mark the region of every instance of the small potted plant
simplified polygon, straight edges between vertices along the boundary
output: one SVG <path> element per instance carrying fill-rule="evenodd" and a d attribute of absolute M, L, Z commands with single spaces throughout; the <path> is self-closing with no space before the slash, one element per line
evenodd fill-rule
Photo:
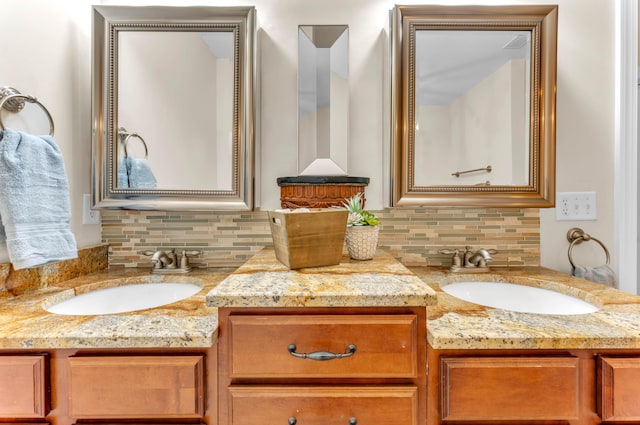
<path fill-rule="evenodd" d="M 379 221 L 375 215 L 369 211 L 363 208 L 364 201 L 363 196 L 364 194 L 360 192 L 350 198 L 346 198 L 343 204 L 344 208 L 348 211 L 347 227 L 345 237 L 347 249 L 351 258 L 357 260 L 369 260 L 374 257 L 378 241 Z"/>

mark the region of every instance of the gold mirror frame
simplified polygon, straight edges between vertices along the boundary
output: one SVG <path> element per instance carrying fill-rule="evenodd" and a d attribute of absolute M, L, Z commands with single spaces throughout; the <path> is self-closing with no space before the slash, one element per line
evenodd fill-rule
<path fill-rule="evenodd" d="M 444 206 L 546 208 L 555 206 L 555 121 L 557 30 L 558 6 L 539 5 L 523 6 L 396 6 L 393 11 L 391 24 L 392 86 L 392 135 L 392 180 L 391 184 L 392 206 Z M 413 160 L 415 145 L 414 135 L 415 121 L 415 29 L 450 30 L 524 30 L 532 32 L 531 88 L 529 155 L 529 184 L 525 186 L 418 186 L 414 183 Z"/>
<path fill-rule="evenodd" d="M 255 51 L 255 10 L 252 6 L 240 7 L 219 7 L 197 6 L 190 7 L 152 6 L 93 6 L 92 99 L 93 134 L 92 147 L 92 200 L 94 207 L 101 209 L 121 209 L 175 211 L 245 211 L 253 209 L 254 195 L 254 123 L 256 119 L 254 89 L 257 85 Z M 234 69 L 232 147 L 232 186 L 230 190 L 204 190 L 189 188 L 176 190 L 125 188 L 118 187 L 116 170 L 118 135 L 118 32 L 135 30 L 165 32 L 188 31 L 215 31 L 232 33 L 234 41 Z M 180 146 L 165 146 L 166 149 L 180 149 Z M 189 170 L 176 170 L 177 174 Z"/>

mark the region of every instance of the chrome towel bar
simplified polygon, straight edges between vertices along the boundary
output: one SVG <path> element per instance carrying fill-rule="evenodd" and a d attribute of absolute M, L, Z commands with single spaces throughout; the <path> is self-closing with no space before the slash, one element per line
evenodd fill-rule
<path fill-rule="evenodd" d="M 488 172 L 488 173 L 492 171 L 492 167 L 493 166 L 489 165 L 487 167 L 474 169 L 463 171 L 457 171 L 451 174 L 451 175 L 456 177 L 460 177 L 460 175 L 475 172 L 484 171 Z"/>

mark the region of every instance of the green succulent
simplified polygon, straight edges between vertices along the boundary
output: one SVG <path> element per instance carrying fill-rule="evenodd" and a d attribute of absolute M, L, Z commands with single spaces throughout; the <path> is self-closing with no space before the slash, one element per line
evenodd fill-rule
<path fill-rule="evenodd" d="M 363 209 L 363 193 L 359 192 L 351 197 L 344 200 L 343 206 L 349 212 L 347 223 L 348 226 L 374 226 L 379 224 L 379 221 L 374 214 L 369 211 Z"/>

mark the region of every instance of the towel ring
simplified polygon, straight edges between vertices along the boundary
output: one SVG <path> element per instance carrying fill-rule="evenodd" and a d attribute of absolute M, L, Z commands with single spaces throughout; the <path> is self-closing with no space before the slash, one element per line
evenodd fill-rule
<path fill-rule="evenodd" d="M 123 127 L 118 128 L 118 133 L 123 145 L 124 151 L 124 156 L 126 157 L 128 156 L 127 145 L 130 138 L 136 138 L 140 140 L 143 145 L 145 154 L 145 159 L 149 158 L 148 157 L 148 150 L 147 145 L 143 138 L 137 133 L 133 133 L 128 131 Z"/>
<path fill-rule="evenodd" d="M 124 150 L 125 156 L 128 156 L 127 148 L 127 144 L 130 138 L 135 138 L 139 139 L 142 143 L 144 148 L 145 154 L 145 160 L 148 156 L 148 150 L 147 145 L 143 138 L 139 135 L 136 133 L 129 133 L 124 140 Z"/>
<path fill-rule="evenodd" d="M 567 233 L 567 239 L 570 243 L 568 250 L 568 258 L 571 265 L 574 270 L 576 267 L 572 258 L 572 250 L 575 244 L 579 244 L 585 241 L 594 241 L 600 245 L 604 251 L 606 256 L 606 264 L 609 265 L 610 263 L 610 254 L 608 250 L 604 244 L 598 239 L 586 233 L 580 228 L 571 228 Z"/>
<path fill-rule="evenodd" d="M 3 87 L 0 91 L 0 112 L 3 107 L 7 110 L 13 112 L 20 112 L 24 107 L 25 101 L 37 104 L 46 114 L 48 118 L 50 126 L 49 135 L 54 136 L 54 122 L 50 113 L 46 107 L 33 96 L 21 94 L 19 91 L 10 87 Z M 4 130 L 5 126 L 2 122 L 2 118 L 0 113 L 0 130 Z"/>

